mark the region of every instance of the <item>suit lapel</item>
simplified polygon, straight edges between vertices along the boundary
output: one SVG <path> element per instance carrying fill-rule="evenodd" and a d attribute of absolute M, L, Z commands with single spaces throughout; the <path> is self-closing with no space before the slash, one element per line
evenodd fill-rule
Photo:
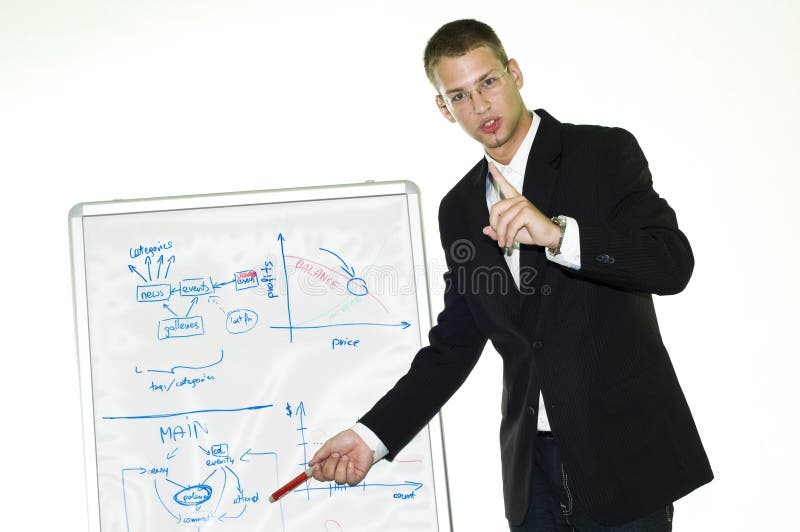
<path fill-rule="evenodd" d="M 516 320 L 523 319 L 523 323 L 531 323 L 528 319 L 537 308 L 529 304 L 531 300 L 538 301 L 540 297 L 523 297 L 522 294 L 539 294 L 545 258 L 543 247 L 522 245 L 520 257 L 520 290 L 517 289 L 502 252 L 495 241 L 482 234 L 482 229 L 488 222 L 489 213 L 486 201 L 486 180 L 489 172 L 486 160 L 482 159 L 473 170 L 468 191 L 467 210 L 476 249 L 477 264 L 488 268 L 485 274 L 490 278 L 500 281 L 500 286 L 491 285 L 492 293 L 484 293 L 482 297 L 502 297 L 508 300 L 506 307 Z M 558 168 L 561 150 L 561 124 L 544 110 L 539 109 L 535 112 L 542 118 L 528 158 L 522 194 L 549 217 L 549 210 L 559 173 Z"/>
<path fill-rule="evenodd" d="M 528 159 L 523 186 L 523 195 L 546 216 L 552 216 L 550 209 L 553 195 L 559 174 L 558 167 L 561 151 L 561 124 L 544 110 L 538 109 L 536 113 L 541 119 Z M 520 262 L 520 271 L 521 293 L 526 294 L 534 294 L 538 292 L 537 285 L 541 285 L 541 276 L 546 259 L 543 247 L 522 245 L 521 249 Z"/>
<path fill-rule="evenodd" d="M 504 257 L 503 252 L 496 242 L 482 233 L 482 229 L 488 224 L 489 214 L 486 197 L 486 187 L 488 172 L 488 166 L 485 157 L 476 167 L 473 174 L 469 191 L 468 206 L 472 234 L 476 235 L 474 241 L 476 249 L 477 264 L 487 269 L 476 274 L 490 280 L 489 290 L 486 295 L 495 296 L 500 295 L 508 300 L 508 307 L 516 311 L 519 307 L 520 295 Z"/>

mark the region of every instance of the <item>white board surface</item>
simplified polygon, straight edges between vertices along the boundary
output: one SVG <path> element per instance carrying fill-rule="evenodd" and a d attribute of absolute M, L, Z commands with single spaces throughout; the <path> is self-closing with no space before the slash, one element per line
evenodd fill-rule
<path fill-rule="evenodd" d="M 361 485 L 348 488 L 310 480 L 276 503 L 267 502 L 270 494 L 304 469 L 308 460 L 327 438 L 352 424 L 404 373 L 425 339 L 430 323 L 417 189 L 410 181 L 317 188 L 80 204 L 70 213 L 77 339 L 81 378 L 90 526 L 93 531 L 241 531 L 290 532 L 433 531 L 450 530 L 443 453 L 438 417 L 392 463 L 378 462 Z"/>

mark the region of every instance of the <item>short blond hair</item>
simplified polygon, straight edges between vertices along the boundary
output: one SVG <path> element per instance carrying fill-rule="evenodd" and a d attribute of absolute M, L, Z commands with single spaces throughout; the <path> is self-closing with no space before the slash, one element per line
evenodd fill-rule
<path fill-rule="evenodd" d="M 431 83 L 435 84 L 433 70 L 441 59 L 445 57 L 459 57 L 479 47 L 484 46 L 489 47 L 504 66 L 508 61 L 507 55 L 499 38 L 490 26 L 482 22 L 472 19 L 463 19 L 450 22 L 439 28 L 428 41 L 424 53 L 424 65 L 427 77 Z"/>

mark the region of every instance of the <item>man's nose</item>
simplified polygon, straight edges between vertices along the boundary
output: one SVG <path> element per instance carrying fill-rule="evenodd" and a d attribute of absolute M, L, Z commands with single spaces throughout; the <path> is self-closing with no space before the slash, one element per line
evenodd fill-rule
<path fill-rule="evenodd" d="M 481 114 L 486 112 L 490 107 L 490 101 L 484 96 L 480 90 L 476 88 L 475 90 L 471 91 L 470 96 L 473 108 L 473 112 L 477 114 Z"/>

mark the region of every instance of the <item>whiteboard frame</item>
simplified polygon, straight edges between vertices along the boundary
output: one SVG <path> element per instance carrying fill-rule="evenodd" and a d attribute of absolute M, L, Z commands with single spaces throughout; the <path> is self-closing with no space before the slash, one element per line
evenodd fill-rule
<path fill-rule="evenodd" d="M 381 182 L 368 181 L 360 183 L 312 187 L 121 200 L 80 203 L 71 208 L 68 216 L 70 241 L 76 352 L 79 371 L 79 377 L 89 532 L 101 532 L 93 389 L 92 381 L 89 324 L 83 232 L 83 220 L 88 217 L 121 214 L 298 202 L 333 199 L 344 199 L 396 195 L 406 195 L 414 270 L 426 272 L 423 286 L 416 286 L 420 341 L 420 347 L 427 345 L 427 334 L 433 322 L 430 301 L 430 294 L 419 188 L 410 180 Z M 439 412 L 428 424 L 429 431 L 437 524 L 440 532 L 453 532 L 442 418 Z"/>

